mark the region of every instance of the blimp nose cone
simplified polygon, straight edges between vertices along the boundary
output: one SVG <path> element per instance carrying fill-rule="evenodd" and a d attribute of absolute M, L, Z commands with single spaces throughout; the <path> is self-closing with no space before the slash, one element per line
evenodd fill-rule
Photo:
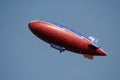
<path fill-rule="evenodd" d="M 29 28 L 32 33 L 38 37 L 41 36 L 39 35 L 43 33 L 41 32 L 43 32 L 41 28 L 42 28 L 41 23 L 43 23 L 39 20 L 33 20 L 35 21 L 31 21 L 28 25 Z"/>
<path fill-rule="evenodd" d="M 30 30 L 32 27 L 32 23 L 29 23 L 28 26 Z"/>
<path fill-rule="evenodd" d="M 37 24 L 35 24 L 39 21 L 36 20 L 31 22 L 28 24 L 29 29 L 33 32 L 37 30 Z"/>
<path fill-rule="evenodd" d="M 35 22 L 30 22 L 28 25 L 28 26 L 30 30 L 35 28 L 34 23 Z"/>
<path fill-rule="evenodd" d="M 34 32 L 35 31 L 34 27 L 32 23 L 29 23 L 28 26 L 31 32 Z"/>

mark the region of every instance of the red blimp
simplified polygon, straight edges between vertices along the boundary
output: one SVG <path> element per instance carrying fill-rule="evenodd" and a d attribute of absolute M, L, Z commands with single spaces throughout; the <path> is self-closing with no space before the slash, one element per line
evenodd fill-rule
<path fill-rule="evenodd" d="M 107 55 L 105 51 L 103 51 L 100 47 L 96 45 L 97 40 L 93 37 L 86 37 L 81 34 L 82 33 L 75 32 L 67 28 L 67 27 L 60 24 L 54 22 L 44 21 L 38 20 L 37 20 L 30 22 L 29 25 L 28 25 L 33 34 L 34 34 L 39 38 L 50 44 L 51 47 L 56 49 L 60 51 L 60 52 L 64 52 L 66 50 L 80 54 L 83 54 L 84 57 L 89 59 L 93 59 L 94 56 L 105 56 Z"/>

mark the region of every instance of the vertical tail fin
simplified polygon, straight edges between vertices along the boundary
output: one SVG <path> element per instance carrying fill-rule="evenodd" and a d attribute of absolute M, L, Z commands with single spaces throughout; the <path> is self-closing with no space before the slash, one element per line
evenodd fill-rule
<path fill-rule="evenodd" d="M 87 54 L 83 54 L 84 57 L 89 59 L 93 60 L 94 56 L 92 55 Z"/>

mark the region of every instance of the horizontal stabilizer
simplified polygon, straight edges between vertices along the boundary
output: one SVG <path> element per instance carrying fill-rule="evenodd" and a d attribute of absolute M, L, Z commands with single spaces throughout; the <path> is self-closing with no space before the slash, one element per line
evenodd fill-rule
<path fill-rule="evenodd" d="M 99 47 L 95 45 L 89 44 L 88 43 L 88 47 L 94 49 L 98 49 Z"/>
<path fill-rule="evenodd" d="M 83 54 L 84 57 L 90 59 L 92 59 L 93 61 L 94 56 L 92 55 L 87 54 Z"/>

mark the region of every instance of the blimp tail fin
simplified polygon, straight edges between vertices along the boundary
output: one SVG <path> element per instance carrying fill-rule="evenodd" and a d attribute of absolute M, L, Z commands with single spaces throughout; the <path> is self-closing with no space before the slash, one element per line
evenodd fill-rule
<path fill-rule="evenodd" d="M 92 55 L 87 54 L 83 54 L 84 57 L 89 59 L 93 60 L 94 56 Z"/>

